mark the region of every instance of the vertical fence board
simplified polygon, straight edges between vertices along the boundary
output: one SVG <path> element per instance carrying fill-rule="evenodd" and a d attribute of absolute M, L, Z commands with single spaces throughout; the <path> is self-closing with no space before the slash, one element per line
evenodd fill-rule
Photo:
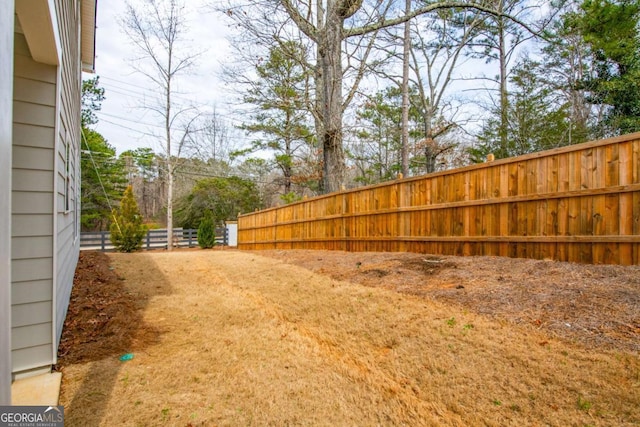
<path fill-rule="evenodd" d="M 594 153 L 593 158 L 593 184 L 590 188 L 602 188 L 606 186 L 606 179 L 605 175 L 608 171 L 608 162 L 607 153 L 606 147 L 598 147 L 593 150 Z"/>
<path fill-rule="evenodd" d="M 605 146 L 606 153 L 607 165 L 607 169 L 605 175 L 605 179 L 604 186 L 606 187 L 619 185 L 620 177 L 620 146 L 618 145 Z"/>
<path fill-rule="evenodd" d="M 582 152 L 573 152 L 568 155 L 568 172 L 569 170 L 568 179 L 568 190 L 573 191 L 580 190 L 581 188 L 582 166 L 581 168 L 582 160 Z"/>
<path fill-rule="evenodd" d="M 631 166 L 632 174 L 632 183 L 636 184 L 640 182 L 640 137 L 632 142 L 632 151 L 633 153 L 631 157 L 632 161 L 632 168 Z"/>

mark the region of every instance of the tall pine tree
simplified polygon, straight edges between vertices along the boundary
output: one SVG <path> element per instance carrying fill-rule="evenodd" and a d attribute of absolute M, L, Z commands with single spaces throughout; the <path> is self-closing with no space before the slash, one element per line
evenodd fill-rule
<path fill-rule="evenodd" d="M 304 47 L 295 42 L 286 42 L 271 49 L 267 61 L 256 67 L 257 79 L 248 91 L 248 95 L 243 98 L 245 102 L 256 106 L 255 113 L 252 118 L 252 123 L 245 124 L 240 128 L 259 136 L 252 143 L 251 147 L 236 154 L 246 154 L 266 150 L 273 152 L 273 163 L 282 173 L 281 184 L 283 201 L 291 198 L 296 195 L 301 195 L 301 187 L 318 188 L 317 177 L 308 177 L 301 171 L 308 170 L 303 165 L 307 162 L 313 149 L 315 138 L 309 126 L 310 117 L 306 104 L 304 93 L 307 77 L 299 62 L 291 58 L 305 56 Z M 299 184 L 297 191 L 294 184 Z"/>
<path fill-rule="evenodd" d="M 596 71 L 594 75 L 582 81 L 582 85 L 589 89 L 591 103 L 607 106 L 602 134 L 607 136 L 640 131 L 640 4 L 635 0 L 585 0 L 581 7 L 581 12 L 576 18 L 575 27 L 580 30 L 585 41 L 590 47 L 596 63 Z"/>

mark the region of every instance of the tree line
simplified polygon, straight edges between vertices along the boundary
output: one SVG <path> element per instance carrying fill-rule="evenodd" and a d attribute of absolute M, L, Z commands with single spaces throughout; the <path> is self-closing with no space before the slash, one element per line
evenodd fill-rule
<path fill-rule="evenodd" d="M 121 25 L 141 54 L 132 66 L 158 87 L 158 102 L 149 107 L 165 124 L 162 154 L 143 148 L 116 155 L 112 147 L 91 128 L 103 93 L 94 79 L 83 93 L 85 135 L 93 166 L 83 157 L 83 229 L 106 227 L 108 207 L 96 184 L 96 167 L 101 167 L 114 201 L 126 183 L 133 186 L 143 217 L 172 223 L 174 206 L 176 224 L 196 227 L 206 210 L 213 210 L 217 221 L 233 219 L 238 213 L 364 184 L 431 172 L 485 160 L 487 155 L 503 158 L 640 130 L 640 4 L 631 0 L 586 0 L 580 1 L 488 0 L 456 2 L 337 0 L 301 1 L 296 0 L 211 2 L 211 13 L 220 13 L 239 30 L 230 40 L 235 51 L 222 76 L 242 106 L 243 124 L 233 127 L 215 113 L 207 115 L 172 99 L 176 82 L 197 64 L 198 55 L 186 42 L 185 5 L 178 0 L 144 1 L 137 7 L 130 5 Z M 251 135 L 251 144 L 236 146 L 231 129 Z"/>

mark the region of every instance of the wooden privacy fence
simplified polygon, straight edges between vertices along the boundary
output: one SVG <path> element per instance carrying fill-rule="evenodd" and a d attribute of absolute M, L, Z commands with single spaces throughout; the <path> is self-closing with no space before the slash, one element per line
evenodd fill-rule
<path fill-rule="evenodd" d="M 114 247 L 110 239 L 110 231 L 99 231 L 97 232 L 82 232 L 80 235 L 80 246 L 81 250 L 90 250 L 113 251 Z M 167 247 L 167 229 L 157 229 L 155 230 L 148 230 L 143 242 L 142 249 L 161 249 Z M 193 247 L 198 246 L 197 233 L 197 229 L 188 229 L 176 228 L 173 232 L 174 247 Z M 228 235 L 226 227 L 218 227 L 216 230 L 216 244 L 223 245 L 228 245 Z"/>
<path fill-rule="evenodd" d="M 292 204 L 240 216 L 238 223 L 238 248 L 243 249 L 317 249 L 359 251 L 401 251 L 453 255 L 491 255 L 593 263 L 640 264 L 640 133 L 557 149 L 326 195 Z"/>

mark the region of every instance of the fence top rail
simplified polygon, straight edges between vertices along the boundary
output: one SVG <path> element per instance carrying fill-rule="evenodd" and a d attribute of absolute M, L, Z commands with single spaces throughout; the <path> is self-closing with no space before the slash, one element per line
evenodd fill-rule
<path fill-rule="evenodd" d="M 99 236 L 103 234 L 108 234 L 111 232 L 108 230 L 101 231 L 82 231 L 81 234 L 84 235 L 95 235 Z M 175 234 L 175 232 L 182 232 L 186 234 L 190 232 L 197 232 L 197 229 L 175 228 L 173 230 Z M 150 229 L 146 232 L 152 234 L 158 234 L 165 233 L 168 231 L 165 229 Z M 226 230 L 226 227 L 216 227 L 216 231 Z"/>
<path fill-rule="evenodd" d="M 110 237 L 110 231 L 106 230 L 101 231 L 82 231 L 80 234 L 80 239 L 88 241 L 97 240 L 101 239 L 103 237 Z M 174 229 L 174 235 L 180 236 L 180 237 L 188 240 L 189 236 L 196 237 L 197 235 L 197 229 L 184 229 L 180 228 L 178 229 Z M 162 238 L 166 238 L 167 234 L 167 229 L 149 229 L 145 235 L 155 239 Z M 215 230 L 216 234 L 221 236 L 227 233 L 227 229 L 222 227 L 217 227 Z"/>
<path fill-rule="evenodd" d="M 493 161 L 475 164 L 459 168 L 436 172 L 428 174 L 389 181 L 340 191 L 314 197 L 304 200 L 295 202 L 282 206 L 277 206 L 254 212 L 250 212 L 238 215 L 238 217 L 248 217 L 260 213 L 260 214 L 289 207 L 317 201 L 325 198 L 329 198 L 344 194 L 355 193 L 365 190 L 370 190 L 396 184 L 402 183 L 403 184 L 424 179 L 425 177 L 432 178 L 492 167 L 558 155 L 577 151 L 581 151 L 636 140 L 640 140 L 640 132 L 636 132 L 620 136 L 577 144 L 527 154 L 519 156 L 506 158 Z"/>

